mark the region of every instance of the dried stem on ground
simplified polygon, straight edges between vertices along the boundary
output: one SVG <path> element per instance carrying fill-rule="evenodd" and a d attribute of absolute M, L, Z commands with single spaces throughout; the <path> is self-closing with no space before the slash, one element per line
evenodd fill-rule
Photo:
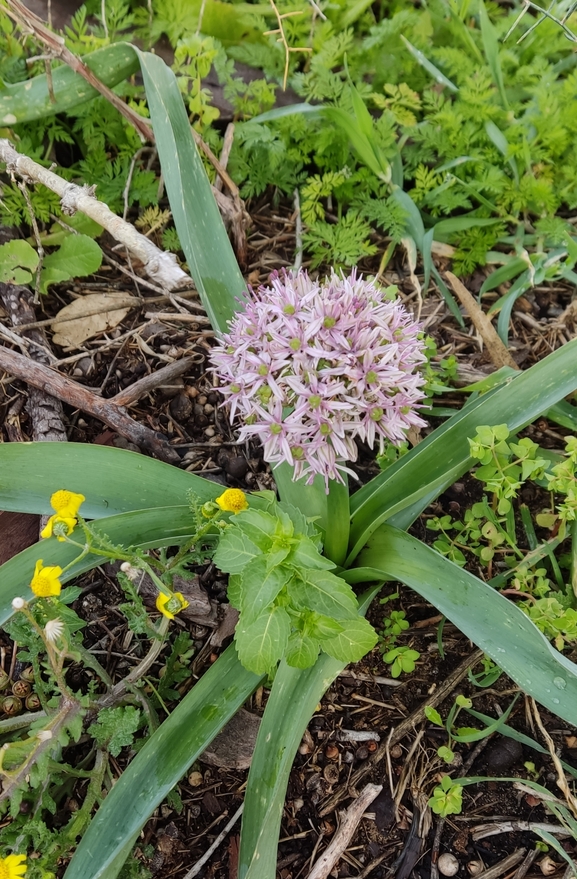
<path fill-rule="evenodd" d="M 40 183 L 60 196 L 63 211 L 71 216 L 78 210 L 102 226 L 136 258 L 141 262 L 147 275 L 168 291 L 192 284 L 192 280 L 180 267 L 174 254 L 168 253 L 161 250 L 131 225 L 114 214 L 106 204 L 96 199 L 90 187 L 70 183 L 27 157 L 17 152 L 8 140 L 0 139 L 0 161 L 6 164 L 8 172 L 16 174 L 28 182 Z"/>
<path fill-rule="evenodd" d="M 382 789 L 382 785 L 367 784 L 358 797 L 348 808 L 345 812 L 341 813 L 339 826 L 327 848 L 317 861 L 315 865 L 308 875 L 308 879 L 326 879 L 348 846 L 367 808 L 379 794 Z"/>
<path fill-rule="evenodd" d="M 148 450 L 158 458 L 168 463 L 179 464 L 180 458 L 177 452 L 153 430 L 135 421 L 119 406 L 113 402 L 102 398 L 90 390 L 49 368 L 11 350 L 0 347 L 0 368 L 24 381 L 30 386 L 41 389 L 76 408 L 79 408 L 102 421 L 130 441 Z"/>
<path fill-rule="evenodd" d="M 450 272 L 446 272 L 446 277 L 454 292 L 468 313 L 475 327 L 481 336 L 487 348 L 490 357 L 494 365 L 498 368 L 505 366 L 518 370 L 518 366 L 498 335 L 490 320 L 480 307 L 474 298 L 457 277 Z"/>

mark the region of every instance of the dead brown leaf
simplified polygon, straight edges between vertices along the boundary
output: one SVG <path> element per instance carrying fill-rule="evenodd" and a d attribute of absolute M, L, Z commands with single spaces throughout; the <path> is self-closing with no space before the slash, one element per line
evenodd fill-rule
<path fill-rule="evenodd" d="M 68 350 L 77 348 L 85 341 L 117 326 L 126 316 L 130 309 L 139 305 L 139 300 L 123 294 L 111 293 L 98 293 L 86 295 L 75 300 L 60 310 L 53 322 L 51 328 L 54 334 L 53 343 Z"/>

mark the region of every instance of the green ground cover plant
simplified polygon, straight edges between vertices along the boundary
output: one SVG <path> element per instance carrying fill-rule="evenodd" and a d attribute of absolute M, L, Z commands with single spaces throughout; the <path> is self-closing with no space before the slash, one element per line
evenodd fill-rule
<path fill-rule="evenodd" d="M 135 454 L 98 446 L 4 444 L 0 449 L 0 507 L 52 515 L 52 534 L 0 568 L 0 617 L 27 648 L 43 713 L 21 727 L 3 721 L 7 744 L 3 774 L 30 806 L 35 822 L 27 838 L 17 819 L 3 830 L 3 844 L 22 855 L 28 846 L 63 844 L 44 829 L 58 791 L 45 783 L 49 767 L 57 785 L 75 772 L 57 760 L 59 750 L 86 730 L 92 742 L 86 764 L 93 777 L 85 803 L 63 832 L 68 852 L 82 835 L 65 879 L 112 879 L 119 874 L 145 821 L 257 685 L 273 678 L 249 776 L 239 858 L 240 879 L 272 879 L 286 784 L 296 749 L 318 701 L 338 672 L 377 643 L 363 615 L 384 581 L 402 581 L 430 601 L 524 690 L 562 719 L 576 725 L 577 667 L 537 629 L 530 615 L 498 592 L 514 576 L 516 591 L 558 602 L 540 626 L 559 648 L 575 639 L 575 447 L 570 439 L 563 460 L 551 460 L 518 432 L 577 391 L 574 363 L 577 342 L 572 341 L 523 373 L 503 373 L 492 388 L 472 391 L 465 405 L 404 455 L 382 453 L 383 471 L 349 497 L 346 445 L 326 416 L 333 456 L 324 469 L 314 469 L 315 458 L 290 435 L 288 453 L 275 439 L 309 424 L 297 421 L 298 405 L 271 401 L 286 364 L 277 365 L 257 348 L 247 353 L 262 357 L 252 374 L 270 433 L 247 408 L 241 430 L 263 438 L 280 495 L 230 495 L 206 480 Z M 234 173 L 258 188 L 257 167 L 286 169 L 286 193 L 301 185 L 311 253 L 342 267 L 369 253 L 372 221 L 354 201 L 357 193 L 397 218 L 380 224 L 392 241 L 420 251 L 426 274 L 434 273 L 430 243 L 469 229 L 472 239 L 464 248 L 482 261 L 496 244 L 512 247 L 517 259 L 541 257 L 554 239 L 537 220 L 561 222 L 561 262 L 572 272 L 573 228 L 556 215 L 561 205 L 571 206 L 570 169 L 554 179 L 550 168 L 571 157 L 569 134 L 552 139 L 552 120 L 540 128 L 543 111 L 559 106 L 559 128 L 569 132 L 571 74 L 556 30 L 544 61 L 530 35 L 520 49 L 498 47 L 510 17 L 489 14 L 481 4 L 432 4 L 429 10 L 401 10 L 377 23 L 367 8 L 340 6 L 328 22 L 300 16 L 284 20 L 295 49 L 313 37 L 311 64 L 287 54 L 292 83 L 313 106 L 240 124 Z M 268 78 L 283 78 L 285 55 L 272 39 L 259 36 L 269 9 L 231 5 L 224 32 L 186 43 L 175 64 L 186 66 L 189 89 L 157 56 L 135 49 L 173 219 L 185 257 L 224 351 L 232 321 L 251 307 L 191 133 L 188 112 L 206 135 L 212 113 L 200 80 L 208 62 L 225 65 L 251 51 Z M 229 599 L 242 613 L 235 640 L 157 729 L 148 700 L 121 698 L 111 708 L 101 702 L 108 683 L 82 648 L 77 622 L 69 610 L 66 583 L 110 557 L 128 564 L 123 582 L 131 609 L 128 623 L 158 651 L 169 625 L 186 601 L 173 583 L 174 570 L 185 571 L 201 554 L 231 575 Z M 97 97 L 78 110 L 78 127 L 61 134 L 61 120 L 15 125 L 21 148 L 47 159 L 46 142 L 75 138 L 95 148 L 69 173 L 95 172 L 107 142 L 102 118 L 114 121 L 118 136 L 109 200 L 120 210 L 124 168 L 138 148 L 131 130 Z M 175 43 L 191 30 L 181 6 L 153 6 L 153 20 L 138 17 L 124 3 L 109 7 L 101 31 L 90 32 L 80 13 L 68 38 L 75 49 L 107 48 L 136 23 L 151 38 L 162 31 Z M 488 497 L 460 530 L 442 521 L 440 553 L 407 533 L 414 520 L 453 482 L 474 467 Z M 540 538 L 526 515 L 527 551 L 513 551 L 515 494 L 526 479 L 544 480 L 553 497 L 543 516 L 556 535 Z M 104 795 L 107 754 L 131 744 L 140 724 L 152 733 L 88 824 L 92 807 Z M 510 547 L 512 562 L 489 583 L 467 571 L 447 533 L 466 532 L 464 548 L 488 564 Z M 157 586 L 160 623 L 152 624 L 130 585 L 130 570 L 144 570 Z M 71 692 L 63 676 L 64 664 L 77 656 L 102 679 L 84 692 Z M 459 807 L 460 785 L 449 779 L 433 797 L 435 811 L 448 815 Z M 328 343 L 338 316 L 326 309 L 319 318 L 327 348 L 317 365 L 319 375 L 336 355 Z M 174 641 L 166 687 L 178 680 L 191 645 Z M 241 113 L 258 112 L 271 101 L 264 87 L 253 87 Z M 373 443 L 375 424 L 387 423 L 383 407 L 373 401 L 364 437 Z M 153 204 L 153 172 L 141 169 L 144 196 L 133 195 L 140 205 Z M 6 187 L 12 223 L 26 221 L 24 207 Z M 57 206 L 34 194 L 39 219 L 47 223 Z M 279 337 L 296 354 L 301 340 L 288 334 L 291 311 Z M 232 34 L 239 25 L 255 36 L 242 47 Z M 552 552 L 565 539 L 570 550 L 562 565 Z M 307 402 L 315 412 L 327 401 L 314 389 Z M 325 226 L 346 231 L 327 248 Z M 354 282 L 334 273 L 326 282 L 331 289 Z M 576 427 L 574 405 L 562 410 L 566 425 Z M 142 100 L 132 83 L 122 86 L 130 100 Z M 407 651 L 391 658 L 409 673 Z M 206 27 L 221 5 L 206 3 Z M 378 287 L 363 290 L 377 311 Z M 394 398 L 400 389 L 384 383 L 378 389 Z M 304 288 L 316 308 L 319 288 Z M 9 26 L 4 39 L 19 54 Z M 227 386 L 232 403 L 243 392 Z M 62 491 L 77 500 L 60 505 Z M 532 98 L 547 86 L 542 105 Z M 387 344 L 403 342 L 404 329 Z M 359 597 L 351 587 L 367 584 Z"/>

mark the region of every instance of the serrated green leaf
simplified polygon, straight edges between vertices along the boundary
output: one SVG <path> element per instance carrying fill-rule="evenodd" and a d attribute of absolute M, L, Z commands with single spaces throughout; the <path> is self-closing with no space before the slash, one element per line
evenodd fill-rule
<path fill-rule="evenodd" d="M 242 576 L 239 574 L 231 574 L 228 580 L 227 595 L 229 602 L 233 608 L 240 610 L 242 598 Z"/>
<path fill-rule="evenodd" d="M 335 564 L 325 557 L 321 555 L 316 545 L 310 538 L 302 537 L 290 553 L 286 562 L 302 568 L 310 568 L 328 570 L 335 568 Z"/>
<path fill-rule="evenodd" d="M 276 607 L 269 611 L 265 612 L 249 625 L 245 625 L 242 616 L 237 625 L 235 633 L 235 643 L 240 660 L 243 666 L 255 674 L 261 674 L 270 673 L 283 655 L 287 645 L 290 632 L 290 619 L 286 611 L 280 607 Z"/>
<path fill-rule="evenodd" d="M 353 619 L 347 620 L 341 633 L 329 639 L 323 639 L 321 643 L 323 651 L 338 660 L 345 662 L 357 662 L 376 645 L 378 638 L 377 634 L 369 622 L 360 616 Z"/>
<path fill-rule="evenodd" d="M 320 614 L 337 619 L 347 619 L 356 617 L 358 613 L 358 607 L 356 597 L 351 587 L 340 578 L 326 571 L 312 570 L 305 570 L 300 572 L 300 577 L 296 577 L 291 587 L 290 596 L 294 605 L 302 610 L 313 610 Z"/>
<path fill-rule="evenodd" d="M 297 632 L 294 632 L 290 635 L 285 655 L 285 659 L 288 665 L 295 668 L 305 669 L 311 666 L 316 662 L 319 652 L 319 642 L 315 639 Z"/>
<path fill-rule="evenodd" d="M 243 568 L 241 576 L 241 611 L 244 625 L 250 625 L 274 600 L 293 575 L 291 570 L 281 566 L 269 569 L 266 556 L 261 555 L 254 558 Z"/>
<path fill-rule="evenodd" d="M 271 514 L 267 512 L 256 510 L 246 510 L 236 516 L 233 522 L 233 526 L 238 528 L 258 547 L 264 552 L 271 546 L 275 534 L 277 522 L 276 518 Z"/>
<path fill-rule="evenodd" d="M 213 561 L 217 568 L 226 573 L 235 574 L 241 573 L 245 565 L 253 559 L 261 554 L 260 549 L 247 537 L 236 528 L 232 527 L 221 536 Z"/>
<path fill-rule="evenodd" d="M 120 706 L 116 708 L 104 709 L 99 712 L 97 721 L 88 728 L 88 733 L 93 736 L 99 746 L 106 747 L 114 757 L 118 756 L 123 747 L 131 745 L 134 739 L 134 735 L 140 724 L 141 711 L 133 706 Z"/>

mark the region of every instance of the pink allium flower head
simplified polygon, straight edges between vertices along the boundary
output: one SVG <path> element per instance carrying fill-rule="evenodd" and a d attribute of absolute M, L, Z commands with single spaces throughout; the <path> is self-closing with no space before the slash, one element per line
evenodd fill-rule
<path fill-rule="evenodd" d="M 238 441 L 257 436 L 264 444 L 264 458 L 272 464 L 286 461 L 294 467 L 294 480 L 306 476 L 310 484 L 317 473 L 323 475 L 328 491 L 328 479 L 343 481 L 342 473 L 351 472 L 343 463 L 357 458 L 356 436 L 382 452 L 385 442 L 402 443 L 409 427 L 426 425 L 414 409 L 422 401 L 424 378 L 414 369 L 426 360 L 419 326 L 400 302 L 388 300 L 380 287 L 357 276 L 354 270 L 348 278 L 334 273 L 324 281 L 313 281 L 305 271 L 273 273 L 269 287 L 262 286 L 252 292 L 242 311 L 232 319 L 229 330 L 211 356 L 233 419 L 237 413 L 243 418 Z"/>

